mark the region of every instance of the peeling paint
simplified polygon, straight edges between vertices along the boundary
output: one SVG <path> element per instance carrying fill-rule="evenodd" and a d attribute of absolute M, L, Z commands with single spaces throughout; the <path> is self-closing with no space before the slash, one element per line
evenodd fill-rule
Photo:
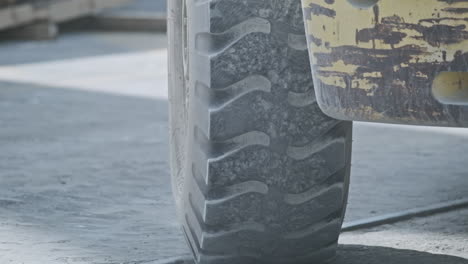
<path fill-rule="evenodd" d="M 468 126 L 468 106 L 443 104 L 436 100 L 432 93 L 432 85 L 437 75 L 442 72 L 468 72 L 468 0 L 403 0 L 381 1 L 372 8 L 366 9 L 355 8 L 347 1 L 303 0 L 303 5 L 306 21 L 306 26 L 317 98 L 321 107 L 327 114 L 342 119 L 432 125 L 457 126 Z"/>

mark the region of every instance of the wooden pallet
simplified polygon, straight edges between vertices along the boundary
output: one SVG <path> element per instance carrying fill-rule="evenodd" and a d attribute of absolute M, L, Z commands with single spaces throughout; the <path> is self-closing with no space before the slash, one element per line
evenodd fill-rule
<path fill-rule="evenodd" d="M 20 26 L 31 24 L 38 22 L 47 21 L 47 23 L 59 23 L 80 17 L 97 13 L 101 9 L 113 7 L 121 5 L 129 2 L 132 0 L 0 0 L 0 30 Z"/>

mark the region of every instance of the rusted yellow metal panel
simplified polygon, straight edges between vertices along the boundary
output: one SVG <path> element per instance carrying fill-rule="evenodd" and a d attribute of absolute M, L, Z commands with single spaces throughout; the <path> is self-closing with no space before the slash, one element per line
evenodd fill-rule
<path fill-rule="evenodd" d="M 460 126 L 468 126 L 468 99 L 459 98 L 455 101 L 437 100 L 432 92 L 432 86 L 441 88 L 433 83 L 436 79 L 444 83 L 455 83 L 460 79 L 449 81 L 445 78 L 460 78 L 460 74 L 447 74 L 437 79 L 439 75 L 449 72 L 468 73 L 468 0 L 309 0 L 303 0 L 303 5 L 310 53 L 318 101 L 323 110 L 330 115 L 343 119 L 435 125 Z"/>

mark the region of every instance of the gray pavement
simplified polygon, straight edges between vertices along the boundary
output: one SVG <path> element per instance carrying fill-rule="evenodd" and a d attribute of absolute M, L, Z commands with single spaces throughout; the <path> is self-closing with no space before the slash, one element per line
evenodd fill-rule
<path fill-rule="evenodd" d="M 1 125 L 0 140 L 2 148 L 0 155 L 0 263 L 113 263 L 145 261 L 168 257 L 185 252 L 186 248 L 174 219 L 167 162 L 167 102 L 154 99 L 135 98 L 82 91 L 63 90 L 29 84 L 0 82 L 0 115 Z"/>
<path fill-rule="evenodd" d="M 466 143 L 468 138 L 468 129 L 439 128 L 359 123 L 355 123 L 350 194 L 346 220 L 352 220 L 425 206 L 435 203 L 450 201 L 468 197 L 468 172 L 466 165 L 468 158 L 468 147 Z"/>
<path fill-rule="evenodd" d="M 468 209 L 464 209 L 443 214 L 422 218 L 417 218 L 409 221 L 367 229 L 341 234 L 340 243 L 348 245 L 371 247 L 380 247 L 392 249 L 397 253 L 387 255 L 391 260 L 385 260 L 389 263 L 445 263 L 449 264 L 454 263 L 468 263 Z M 407 258 L 407 261 L 399 261 L 398 253 L 405 250 L 419 251 L 421 256 L 428 255 L 421 252 L 450 256 L 455 256 L 464 260 L 447 257 L 446 261 L 429 261 L 430 258 L 415 259 Z M 380 262 L 376 259 L 363 263 L 386 263 L 384 259 Z M 376 257 L 371 254 L 370 259 Z"/>
<path fill-rule="evenodd" d="M 151 14 L 158 15 L 166 13 L 167 7 L 166 0 L 134 0 L 127 4 L 121 7 L 113 8 L 105 11 L 104 14 L 108 15 L 125 16 L 138 16 L 144 14 Z"/>
<path fill-rule="evenodd" d="M 166 59 L 164 45 L 150 47 L 146 42 L 165 39 L 163 35 L 114 33 L 110 34 L 78 34 L 62 36 L 57 42 L 34 42 L 11 43 L 0 46 L 0 201 L 0 263 L 152 263 L 188 253 L 176 222 L 171 193 L 168 163 Z M 356 123 L 353 156 L 352 182 L 346 221 L 468 197 L 467 147 L 468 130 L 460 129 L 390 126 Z M 468 209 L 386 226 L 343 234 L 337 263 L 463 263 L 468 264 Z"/>

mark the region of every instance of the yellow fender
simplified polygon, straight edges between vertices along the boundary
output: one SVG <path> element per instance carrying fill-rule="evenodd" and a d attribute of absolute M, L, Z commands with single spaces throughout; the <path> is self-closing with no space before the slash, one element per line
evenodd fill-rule
<path fill-rule="evenodd" d="M 468 0 L 302 0 L 306 31 L 317 99 L 322 110 L 329 115 L 339 119 L 430 125 L 457 126 L 468 126 Z"/>

